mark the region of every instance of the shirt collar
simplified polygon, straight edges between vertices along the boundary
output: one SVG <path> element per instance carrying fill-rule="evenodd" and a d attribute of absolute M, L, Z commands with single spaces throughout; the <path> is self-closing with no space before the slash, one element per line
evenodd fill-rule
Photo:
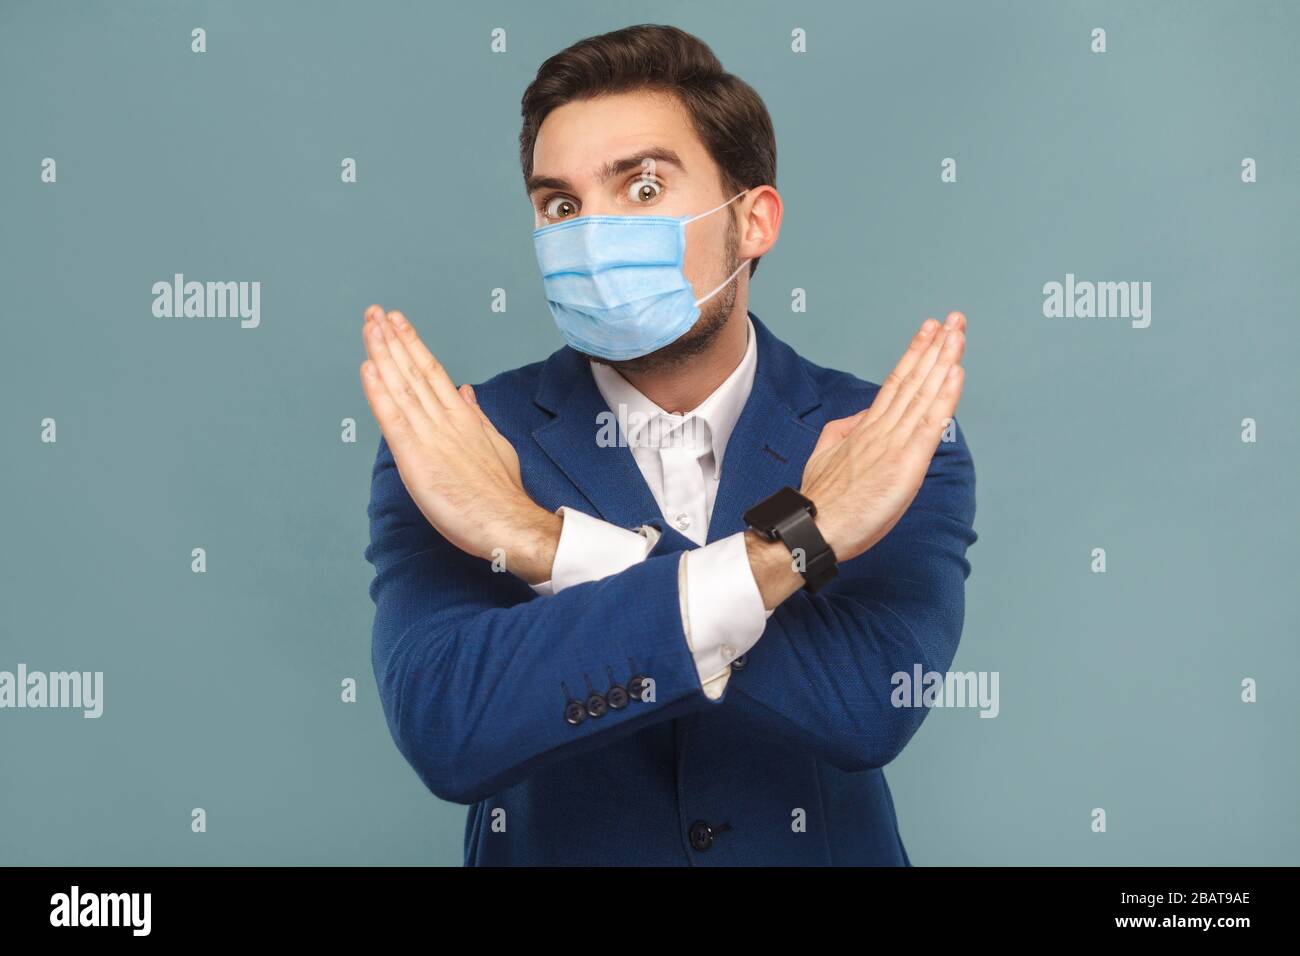
<path fill-rule="evenodd" d="M 707 423 L 711 441 L 715 467 L 720 472 L 726 446 L 751 392 L 757 365 L 757 336 L 752 322 L 747 316 L 747 346 L 742 360 L 727 378 L 699 406 L 680 417 L 684 420 L 699 416 Z M 644 395 L 610 366 L 591 361 L 591 370 L 598 389 L 609 407 L 619 418 L 620 427 L 627 427 L 626 441 L 633 446 L 639 433 L 658 415 L 671 415 Z M 618 411 L 621 405 L 625 411 L 626 417 Z"/>

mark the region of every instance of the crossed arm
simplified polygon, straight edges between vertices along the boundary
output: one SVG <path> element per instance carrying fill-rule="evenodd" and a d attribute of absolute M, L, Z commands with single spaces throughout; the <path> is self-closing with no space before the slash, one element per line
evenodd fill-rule
<path fill-rule="evenodd" d="M 544 763 L 712 704 L 704 695 L 683 631 L 678 588 L 679 554 L 661 539 L 645 560 L 611 576 L 538 599 L 528 585 L 548 579 L 562 520 L 529 500 L 520 480 L 517 455 L 478 408 L 469 385 L 457 389 L 405 320 L 373 307 L 367 314 L 363 385 L 384 434 L 373 480 L 369 558 L 377 569 L 371 592 L 376 604 L 374 663 L 387 718 L 397 744 L 435 795 L 471 803 L 519 780 Z M 973 540 L 973 474 L 963 440 L 938 444 L 960 394 L 964 321 L 951 316 L 947 328 L 928 320 L 868 410 L 827 424 L 804 473 L 803 492 L 819 504 L 818 524 L 842 564 L 841 576 L 827 592 L 808 594 L 782 545 L 746 539 L 751 568 L 770 615 L 762 653 L 728 702 L 759 732 L 801 746 L 848 770 L 879 766 L 893 758 L 918 727 L 923 714 L 889 705 L 889 675 L 920 663 L 928 669 L 947 667 L 960 634 L 966 546 Z M 611 679 L 634 668 L 654 678 L 654 704 L 638 703 L 575 728 L 558 719 L 566 692 L 582 692 L 592 660 L 605 662 Z M 493 573 L 487 560 L 496 547 L 507 549 L 515 576 Z"/>

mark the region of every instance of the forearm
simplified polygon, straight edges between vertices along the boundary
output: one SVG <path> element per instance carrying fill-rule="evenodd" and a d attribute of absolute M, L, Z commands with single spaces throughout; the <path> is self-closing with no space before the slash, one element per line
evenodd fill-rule
<path fill-rule="evenodd" d="M 801 574 L 795 570 L 790 550 L 780 541 L 767 541 L 753 531 L 745 531 L 746 551 L 755 582 L 763 601 L 764 608 L 769 611 L 775 609 L 805 584 Z"/>
<path fill-rule="evenodd" d="M 765 603 L 778 605 L 728 701 L 756 733 L 778 737 L 792 746 L 816 753 L 845 770 L 879 767 L 892 760 L 921 725 L 926 709 L 895 706 L 892 696 L 894 675 L 920 665 L 927 671 L 946 671 L 955 655 L 963 627 L 965 581 L 971 570 L 965 554 L 974 540 L 974 471 L 969 453 L 959 435 L 957 441 L 941 448 L 918 498 L 892 530 L 861 556 L 841 563 L 839 576 L 817 595 L 805 591 L 785 546 L 749 536 L 751 563 Z"/>
<path fill-rule="evenodd" d="M 755 735 L 776 740 L 793 750 L 817 756 L 840 769 L 852 772 L 882 767 L 897 757 L 929 713 L 925 708 L 893 706 L 893 674 L 911 674 L 918 663 L 925 670 L 947 670 L 961 634 L 961 613 L 919 635 L 907 619 L 912 609 L 861 596 L 799 594 L 786 602 L 773 616 L 745 671 L 733 679 L 727 704 L 735 718 Z"/>
<path fill-rule="evenodd" d="M 519 504 L 503 523 L 504 530 L 499 536 L 500 544 L 493 545 L 489 542 L 490 552 L 482 557 L 492 561 L 496 556 L 490 548 L 497 548 L 506 561 L 506 569 L 531 586 L 550 580 L 563 527 L 563 519 L 560 515 L 542 508 L 527 499 Z"/>
<path fill-rule="evenodd" d="M 394 740 L 430 790 L 447 800 L 471 803 L 519 780 L 538 766 L 709 704 L 704 695 L 681 628 L 676 584 L 679 555 L 660 555 L 612 577 L 572 587 L 553 597 L 534 597 L 522 583 L 442 543 L 384 566 L 371 589 L 376 601 L 373 660 L 381 698 Z M 608 706 L 611 685 L 627 686 L 632 675 L 651 679 L 650 694 L 619 707 Z M 607 702 L 573 724 L 565 707 L 573 699 L 585 706 L 594 694 Z"/>

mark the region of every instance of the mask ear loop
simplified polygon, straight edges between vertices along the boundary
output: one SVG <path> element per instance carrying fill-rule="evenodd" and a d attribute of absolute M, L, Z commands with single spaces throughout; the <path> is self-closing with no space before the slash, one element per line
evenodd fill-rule
<path fill-rule="evenodd" d="M 710 299 L 730 283 L 749 262 L 751 260 L 745 259 L 740 265 L 731 275 L 714 289 L 701 298 L 696 300 L 694 304 L 697 307 Z"/>
<path fill-rule="evenodd" d="M 740 265 L 729 277 L 706 295 L 696 300 L 694 304 L 697 307 L 707 301 L 728 285 L 751 260 L 745 259 Z M 729 205 L 736 200 L 747 193 L 750 189 L 745 189 L 721 204 L 707 211 L 683 220 L 683 229 L 686 224 L 707 216 Z"/>
<path fill-rule="evenodd" d="M 747 193 L 750 190 L 746 189 L 737 194 L 721 204 L 707 211 L 683 220 L 684 225 L 709 215 L 725 207 Z"/>

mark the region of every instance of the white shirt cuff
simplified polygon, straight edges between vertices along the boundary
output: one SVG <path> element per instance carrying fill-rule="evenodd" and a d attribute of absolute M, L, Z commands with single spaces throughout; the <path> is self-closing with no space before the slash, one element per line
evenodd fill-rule
<path fill-rule="evenodd" d="M 657 543 L 661 532 L 647 525 L 636 531 L 622 528 L 563 505 L 556 510 L 563 518 L 562 529 L 552 569 L 552 579 L 531 586 L 538 594 L 547 595 L 557 593 L 576 584 L 597 580 L 622 571 L 644 560 Z"/>
<path fill-rule="evenodd" d="M 750 650 L 761 637 L 772 612 L 765 609 L 749 562 L 743 531 L 683 554 L 679 575 L 683 625 L 705 694 L 712 699 L 720 698 L 730 675 L 730 663 Z"/>

